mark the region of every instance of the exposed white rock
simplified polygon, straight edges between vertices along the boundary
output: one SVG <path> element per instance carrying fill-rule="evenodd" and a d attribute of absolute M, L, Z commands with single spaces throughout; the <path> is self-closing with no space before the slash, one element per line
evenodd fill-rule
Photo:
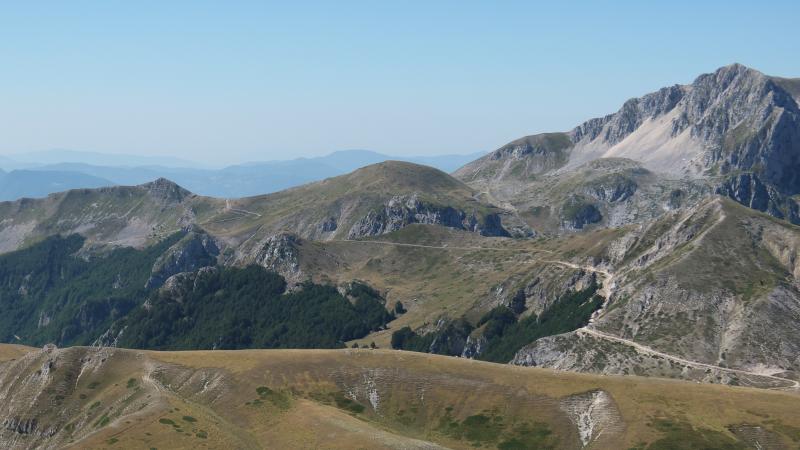
<path fill-rule="evenodd" d="M 595 390 L 565 398 L 560 403 L 560 408 L 565 412 L 576 427 L 583 447 L 586 447 L 603 437 L 607 438 L 620 433 L 624 430 L 624 425 L 618 409 L 612 398 L 605 390 Z"/>

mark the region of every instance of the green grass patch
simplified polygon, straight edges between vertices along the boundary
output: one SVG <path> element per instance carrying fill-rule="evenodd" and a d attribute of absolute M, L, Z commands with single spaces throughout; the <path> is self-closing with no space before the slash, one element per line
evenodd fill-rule
<path fill-rule="evenodd" d="M 501 363 L 508 363 L 521 348 L 539 338 L 569 332 L 584 326 L 589 321 L 591 314 L 602 306 L 603 298 L 595 294 L 598 288 L 595 283 L 586 289 L 566 294 L 552 305 L 539 316 L 533 315 L 518 320 L 511 310 L 503 305 L 494 309 L 478 322 L 478 326 L 485 326 L 484 336 L 488 342 L 485 351 L 479 355 L 477 359 Z"/>
<path fill-rule="evenodd" d="M 365 406 L 356 401 L 346 397 L 341 392 L 337 392 L 332 395 L 335 403 L 338 408 L 357 414 L 365 412 Z"/>
<path fill-rule="evenodd" d="M 288 410 L 291 405 L 291 398 L 289 393 L 275 391 L 265 386 L 259 386 L 256 390 L 260 398 L 255 400 L 253 403 L 263 400 L 268 401 L 277 408 L 283 411 Z"/>
<path fill-rule="evenodd" d="M 93 425 L 97 428 L 106 426 L 110 421 L 110 418 L 105 414 Z"/>
<path fill-rule="evenodd" d="M 510 434 L 501 442 L 497 446 L 499 450 L 524 450 L 533 449 L 544 450 L 557 448 L 558 443 L 558 439 L 547 424 L 539 422 L 535 422 L 531 424 L 525 423 L 515 426 Z"/>
<path fill-rule="evenodd" d="M 331 405 L 354 414 L 359 414 L 364 412 L 366 408 L 365 406 L 358 402 L 345 396 L 340 390 L 335 392 L 315 392 L 309 393 L 309 398 L 320 403 L 327 405 Z"/>

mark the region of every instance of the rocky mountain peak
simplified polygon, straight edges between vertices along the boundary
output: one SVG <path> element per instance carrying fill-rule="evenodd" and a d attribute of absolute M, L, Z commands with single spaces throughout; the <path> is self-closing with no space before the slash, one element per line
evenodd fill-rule
<path fill-rule="evenodd" d="M 687 89 L 679 85 L 669 86 L 642 97 L 630 99 L 624 103 L 621 109 L 616 113 L 599 118 L 591 119 L 575 128 L 569 133 L 573 142 L 590 141 L 599 140 L 605 144 L 612 145 L 619 143 L 643 124 L 646 120 L 655 118 L 671 112 L 685 96 Z"/>
<path fill-rule="evenodd" d="M 159 200 L 165 203 L 180 203 L 186 198 L 192 195 L 192 193 L 168 179 L 162 177 L 150 182 L 140 185 L 146 189 L 152 198 Z"/>
<path fill-rule="evenodd" d="M 736 62 L 697 77 L 691 84 L 670 86 L 625 102 L 616 113 L 586 121 L 565 134 L 554 133 L 521 138 L 458 170 L 454 175 L 480 189 L 492 189 L 495 199 L 515 201 L 512 197 L 532 190 L 519 186 L 518 182 L 535 183 L 538 176 L 569 177 L 589 162 L 611 158 L 623 158 L 635 161 L 654 174 L 670 179 L 690 179 L 710 184 L 716 192 L 725 194 L 742 203 L 783 218 L 794 220 L 798 207 L 791 197 L 800 193 L 800 108 L 797 100 L 800 96 L 800 80 L 771 77 Z M 556 147 L 548 146 L 546 137 L 564 135 L 565 144 Z"/>

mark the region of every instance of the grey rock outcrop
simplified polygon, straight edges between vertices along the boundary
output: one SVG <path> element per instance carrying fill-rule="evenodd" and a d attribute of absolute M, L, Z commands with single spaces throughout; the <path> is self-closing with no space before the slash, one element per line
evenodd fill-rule
<path fill-rule="evenodd" d="M 165 178 L 159 178 L 153 181 L 142 185 L 153 199 L 158 200 L 164 206 L 181 203 L 188 197 L 194 194 L 183 188 L 177 184 Z"/>
<path fill-rule="evenodd" d="M 33 418 L 27 418 L 13 417 L 11 418 L 7 418 L 3 420 L 2 427 L 9 431 L 25 435 L 31 434 L 37 429 L 37 419 Z"/>
<path fill-rule="evenodd" d="M 483 158 L 456 171 L 455 175 L 464 181 L 482 189 L 489 189 L 495 198 L 513 203 L 522 203 L 531 190 L 519 185 L 520 181 L 547 184 L 568 176 L 585 163 L 610 158 L 626 158 L 637 161 L 654 174 L 676 180 L 702 179 L 717 187 L 716 191 L 747 205 L 783 219 L 797 221 L 796 203 L 789 198 L 800 193 L 800 110 L 796 80 L 774 78 L 739 64 L 733 64 L 698 77 L 690 85 L 674 85 L 626 102 L 616 113 L 587 121 L 564 134 L 569 141 L 555 151 L 550 147 L 535 144 L 544 142 L 544 135 L 523 138 L 506 145 Z M 603 202 L 620 203 L 632 197 L 637 187 L 625 182 L 587 190 L 582 193 Z M 615 207 L 618 211 L 606 215 L 607 225 L 614 226 L 635 220 L 636 210 L 631 214 L 623 208 Z M 560 164 L 545 164 L 544 155 L 558 156 Z M 568 230 L 580 227 L 580 221 L 564 226 Z M 585 218 L 597 217 L 592 210 L 586 209 Z M 555 174 L 556 180 L 539 180 Z"/>
<path fill-rule="evenodd" d="M 800 224 L 800 217 L 798 213 L 798 202 L 783 194 L 771 185 L 765 184 L 755 173 L 741 173 L 730 177 L 718 185 L 715 191 L 719 194 L 727 196 L 746 206 L 759 211 L 765 212 L 777 218 L 784 219 L 796 224 Z"/>
<path fill-rule="evenodd" d="M 482 217 L 475 213 L 468 213 L 450 206 L 439 206 L 422 201 L 417 194 L 407 196 L 396 196 L 391 198 L 382 210 L 373 210 L 356 222 L 348 233 L 347 239 L 355 239 L 372 236 L 376 236 L 399 230 L 411 224 L 433 224 L 480 233 L 486 236 L 509 236 L 508 232 L 503 228 L 499 214 L 487 214 Z"/>
<path fill-rule="evenodd" d="M 602 390 L 594 390 L 582 394 L 578 394 L 567 397 L 560 401 L 560 408 L 566 413 L 577 429 L 581 443 L 584 448 L 592 444 L 598 444 L 602 446 L 603 442 L 614 438 L 624 430 L 624 424 L 619 410 L 610 394 Z"/>
<path fill-rule="evenodd" d="M 627 200 L 633 196 L 638 188 L 636 181 L 620 174 L 612 174 L 611 176 L 605 177 L 594 182 L 585 189 L 585 194 L 590 196 L 600 201 L 612 203 L 617 202 L 621 202 Z"/>
<path fill-rule="evenodd" d="M 179 273 L 172 276 L 166 280 L 159 290 L 161 294 L 166 295 L 175 300 L 176 302 L 181 303 L 188 294 L 197 290 L 199 282 L 208 277 L 216 273 L 219 269 L 216 267 L 203 267 L 196 271 Z M 143 305 L 144 309 L 149 310 L 152 306 L 148 299 Z"/>
<path fill-rule="evenodd" d="M 642 125 L 646 120 L 663 115 L 673 110 L 685 96 L 687 90 L 678 84 L 670 87 L 663 88 L 656 92 L 626 101 L 618 112 L 599 118 L 592 119 L 578 126 L 570 132 L 573 142 L 600 140 L 606 144 L 613 145 L 621 141 Z"/>
<path fill-rule="evenodd" d="M 578 230 L 582 229 L 587 225 L 600 222 L 603 218 L 601 213 L 597 206 L 578 196 L 572 196 L 566 201 L 561 210 L 561 227 L 565 230 Z"/>
<path fill-rule="evenodd" d="M 280 233 L 269 237 L 259 243 L 252 257 L 253 262 L 281 275 L 286 279 L 287 283 L 292 286 L 304 280 L 305 276 L 301 268 L 299 258 L 300 253 L 297 247 L 301 242 L 300 238 L 294 234 L 290 233 Z"/>
<path fill-rule="evenodd" d="M 464 344 L 463 349 L 460 356 L 464 358 L 468 358 L 470 359 L 475 358 L 481 354 L 484 350 L 488 342 L 482 334 L 478 333 L 471 333 L 467 338 Z"/>
<path fill-rule="evenodd" d="M 159 288 L 169 277 L 178 273 L 194 271 L 202 267 L 214 265 L 219 254 L 219 249 L 211 236 L 201 231 L 190 231 L 182 239 L 171 247 L 155 261 L 151 274 L 144 288 L 149 289 Z"/>

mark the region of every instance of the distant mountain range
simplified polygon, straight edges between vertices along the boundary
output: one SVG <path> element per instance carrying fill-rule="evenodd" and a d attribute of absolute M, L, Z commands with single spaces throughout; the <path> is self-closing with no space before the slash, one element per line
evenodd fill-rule
<path fill-rule="evenodd" d="M 63 149 L 53 149 L 12 154 L 0 158 L 0 167 L 7 168 L 29 168 L 37 166 L 67 162 L 106 166 L 124 166 L 128 167 L 147 166 L 160 166 L 194 168 L 205 168 L 206 166 L 197 162 L 169 156 L 155 156 L 109 153 Z"/>
<path fill-rule="evenodd" d="M 28 170 L 14 170 L 7 172 L 0 170 L 0 200 L 12 200 L 24 197 L 44 197 L 52 193 L 77 188 L 92 188 L 115 185 L 116 184 L 106 179 L 80 172 L 53 170 L 46 171 Z"/>
<path fill-rule="evenodd" d="M 12 200 L 23 197 L 42 197 L 52 193 L 72 189 L 119 185 L 138 185 L 161 178 L 167 178 L 197 194 L 217 197 L 236 198 L 269 193 L 347 173 L 364 166 L 390 160 L 407 161 L 431 166 L 446 172 L 450 172 L 485 154 L 449 155 L 405 157 L 387 155 L 367 150 L 348 150 L 335 152 L 322 157 L 248 163 L 217 169 L 190 167 L 188 162 L 178 160 L 122 155 L 108 155 L 84 152 L 59 151 L 20 155 L 13 158 L 0 158 L 0 167 L 12 169 L 6 177 L 9 181 L 0 185 L 0 200 Z"/>

